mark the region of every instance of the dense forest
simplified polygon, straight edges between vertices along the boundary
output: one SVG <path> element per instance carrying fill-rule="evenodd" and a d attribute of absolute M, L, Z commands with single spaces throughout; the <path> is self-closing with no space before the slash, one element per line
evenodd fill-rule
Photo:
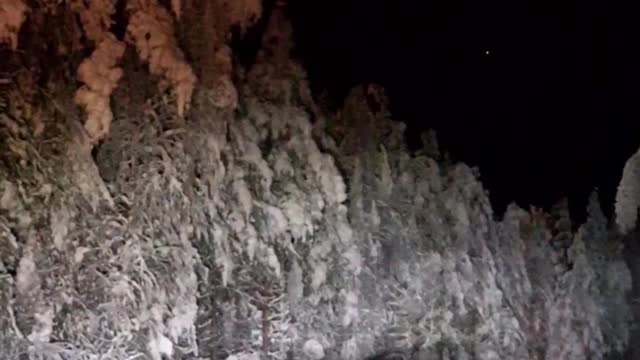
<path fill-rule="evenodd" d="M 262 4 L 259 0 L 3 0 L 0 4 L 0 352 L 0 359 L 216 359 L 239 360 L 278 359 L 404 360 L 521 359 L 636 359 L 640 354 L 637 324 L 640 266 L 635 222 L 640 198 L 636 155 L 626 164 L 617 197 L 615 219 L 606 219 L 595 191 L 588 202 L 586 222 L 574 225 L 565 200 L 547 211 L 509 206 L 504 214 L 495 214 L 475 168 L 446 159 L 433 132 L 423 134 L 419 150 L 407 147 L 404 123 L 393 120 L 385 90 L 376 84 L 354 86 L 338 109 L 311 92 L 304 66 L 294 57 L 293 31 L 284 0 Z M 260 46 L 238 53 L 237 46 L 256 38 Z"/>

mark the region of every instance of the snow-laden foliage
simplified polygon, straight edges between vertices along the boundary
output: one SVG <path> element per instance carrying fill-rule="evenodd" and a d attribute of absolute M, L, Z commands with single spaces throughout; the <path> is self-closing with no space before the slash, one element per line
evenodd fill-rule
<path fill-rule="evenodd" d="M 0 45 L 7 44 L 14 50 L 18 47 L 18 33 L 26 17 L 27 6 L 23 0 L 3 0 L 0 4 Z"/>
<path fill-rule="evenodd" d="M 156 0 L 128 0 L 126 5 L 129 16 L 129 22 L 127 28 L 127 38 L 135 47 L 141 60 L 148 63 L 151 74 L 158 76 L 162 79 L 161 88 L 169 86 L 173 89 L 176 97 L 177 111 L 180 116 L 184 116 L 189 108 L 194 87 L 196 82 L 196 78 L 191 67 L 185 60 L 176 40 L 173 19 L 168 11 Z"/>
<path fill-rule="evenodd" d="M 109 33 L 100 42 L 91 56 L 83 61 L 78 70 L 78 79 L 85 84 L 78 89 L 74 100 L 84 108 L 87 114 L 87 119 L 85 123 L 85 128 L 92 142 L 95 143 L 105 138 L 109 133 L 111 123 L 113 119 L 110 102 L 110 98 L 119 81 L 123 75 L 122 69 L 117 66 L 125 51 L 125 44 L 115 39 L 113 35 Z"/>
<path fill-rule="evenodd" d="M 200 86 L 209 89 L 214 100 L 214 105 L 220 108 L 233 109 L 238 106 L 238 95 L 236 87 L 232 79 L 234 77 L 233 58 L 229 45 L 231 38 L 232 30 L 238 30 L 241 35 L 259 20 L 262 14 L 262 0 L 214 0 L 208 1 L 182 0 L 182 15 L 190 21 L 180 21 L 180 33 L 185 51 L 194 62 L 194 70 L 198 77 Z"/>
<path fill-rule="evenodd" d="M 640 204 L 640 150 L 630 158 L 626 163 L 623 171 L 621 180 L 618 186 L 616 197 L 615 206 L 616 222 L 619 228 L 622 233 L 627 233 L 636 227 L 638 214 L 638 208 Z"/>
<path fill-rule="evenodd" d="M 402 125 L 389 121 L 385 113 L 368 109 L 365 89 L 357 88 L 348 99 L 341 114 L 352 127 L 343 137 L 322 141 L 335 156 L 349 178 L 350 220 L 364 264 L 356 290 L 361 315 L 351 340 L 358 352 L 349 358 L 360 359 L 372 354 L 381 354 L 390 349 L 399 349 L 412 359 L 432 358 L 459 359 L 565 359 L 604 358 L 609 354 L 623 352 L 628 344 L 630 312 L 626 297 L 631 285 L 630 273 L 622 258 L 622 244 L 608 235 L 604 218 L 595 199 L 591 201 L 589 221 L 574 235 L 565 225 L 566 213 L 553 223 L 550 217 L 535 211 L 529 213 L 514 206 L 509 209 L 501 222 L 495 222 L 487 198 L 472 170 L 463 165 L 445 166 L 425 156 L 410 157 L 402 141 Z M 568 235 L 569 245 L 557 246 L 560 237 L 564 240 Z"/>
<path fill-rule="evenodd" d="M 110 30 L 112 24 L 111 18 L 115 11 L 115 0 L 95 0 L 87 3 L 79 0 L 71 2 L 71 7 L 80 19 L 86 36 L 95 44 L 95 48 L 90 57 L 84 60 L 78 69 L 78 78 L 83 84 L 77 91 L 75 98 L 77 104 L 83 107 L 87 115 L 87 119 L 85 123 L 85 129 L 94 144 L 108 136 L 113 116 L 110 104 L 110 97 L 123 74 L 122 69 L 117 66 L 125 51 L 125 44 L 117 40 Z"/>
<path fill-rule="evenodd" d="M 292 101 L 308 106 L 310 102 L 309 86 L 304 82 L 304 71 L 300 64 L 290 61 L 293 45 L 292 40 L 292 28 L 290 23 L 287 19 L 283 9 L 276 8 L 269 19 L 267 28 L 263 37 L 262 46 L 257 55 L 257 62 L 251 69 L 250 77 L 257 79 L 269 79 L 267 80 L 253 82 L 253 91 L 261 98 L 277 103 L 286 103 Z"/>
<path fill-rule="evenodd" d="M 212 60 L 212 65 L 215 69 L 215 75 L 212 80 L 211 93 L 211 98 L 214 105 L 219 108 L 234 109 L 238 106 L 238 95 L 237 90 L 232 80 L 232 75 L 233 71 L 231 49 L 225 45 L 221 45 L 214 54 Z"/>
<path fill-rule="evenodd" d="M 112 17 L 115 12 L 115 0 L 93 0 L 88 2 L 80 0 L 72 0 L 70 3 L 71 8 L 77 13 L 82 25 L 84 31 L 87 37 L 97 45 L 104 39 L 110 35 L 109 30 L 112 25 Z"/>

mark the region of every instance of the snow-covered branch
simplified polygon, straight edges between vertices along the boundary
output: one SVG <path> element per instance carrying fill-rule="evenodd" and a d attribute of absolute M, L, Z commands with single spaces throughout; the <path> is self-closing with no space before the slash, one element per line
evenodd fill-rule
<path fill-rule="evenodd" d="M 176 97 L 178 114 L 183 117 L 189 107 L 193 91 L 196 81 L 196 77 L 190 65 L 186 62 L 182 53 L 178 46 L 175 35 L 173 20 L 169 12 L 155 0 L 130 0 L 127 5 L 130 19 L 127 29 L 127 40 L 135 46 L 141 60 L 148 63 L 150 72 L 154 75 L 162 77 L 174 90 Z"/>

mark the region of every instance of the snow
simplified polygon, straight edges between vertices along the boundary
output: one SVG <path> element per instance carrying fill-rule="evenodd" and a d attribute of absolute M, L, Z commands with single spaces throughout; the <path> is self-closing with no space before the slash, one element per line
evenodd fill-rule
<path fill-rule="evenodd" d="M 226 360 L 260 360 L 260 356 L 258 353 L 252 352 L 240 352 L 242 353 L 233 354 L 226 358 Z"/>
<path fill-rule="evenodd" d="M 303 272 L 297 260 L 293 259 L 292 262 L 292 267 L 289 273 L 287 283 L 287 291 L 291 304 L 295 304 L 299 301 L 303 299 L 304 294 L 303 281 Z"/>
<path fill-rule="evenodd" d="M 324 348 L 322 344 L 316 340 L 310 339 L 305 342 L 303 346 L 303 351 L 307 357 L 313 360 L 320 360 L 325 357 L 325 353 Z"/>
<path fill-rule="evenodd" d="M 85 254 L 90 251 L 90 249 L 86 247 L 81 247 L 83 246 L 76 248 L 76 250 L 74 256 L 74 260 L 75 264 L 79 264 L 83 261 L 84 257 Z M 57 244 L 56 247 L 58 246 Z"/>
<path fill-rule="evenodd" d="M 327 264 L 323 262 L 314 264 L 313 268 L 313 272 L 311 282 L 311 286 L 314 290 L 318 290 L 322 284 L 324 284 L 327 278 Z"/>
<path fill-rule="evenodd" d="M 163 360 L 163 355 L 171 359 L 174 353 L 173 344 L 170 339 L 165 336 L 161 334 L 154 334 L 151 338 L 147 345 L 147 348 L 153 360 Z"/>
<path fill-rule="evenodd" d="M 20 260 L 17 272 L 16 290 L 21 294 L 29 294 L 33 290 L 39 289 L 40 284 L 40 280 L 37 273 L 37 270 L 32 251 L 26 251 Z"/>
<path fill-rule="evenodd" d="M 345 304 L 345 312 L 342 319 L 342 326 L 345 327 L 349 326 L 357 320 L 359 315 L 358 304 L 358 296 L 352 291 L 343 291 L 343 295 Z"/>

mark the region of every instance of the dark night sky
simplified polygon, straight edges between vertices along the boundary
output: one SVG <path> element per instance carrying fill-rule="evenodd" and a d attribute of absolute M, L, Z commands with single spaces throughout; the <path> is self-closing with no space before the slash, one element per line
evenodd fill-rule
<path fill-rule="evenodd" d="M 637 25 L 631 6 L 616 2 L 585 0 L 493 0 L 481 1 L 435 0 L 410 1 L 404 0 L 290 0 L 299 55 L 307 66 L 314 90 L 328 89 L 334 98 L 341 99 L 354 84 L 373 80 L 385 86 L 391 98 L 394 117 L 408 124 L 411 135 L 430 127 L 437 130 L 441 144 L 453 158 L 479 167 L 495 208 L 500 213 L 511 200 L 523 205 L 548 206 L 565 194 L 569 196 L 573 210 L 579 219 L 591 189 L 599 186 L 606 211 L 610 211 L 616 185 L 626 160 L 640 145 L 640 39 L 634 35 Z"/>

